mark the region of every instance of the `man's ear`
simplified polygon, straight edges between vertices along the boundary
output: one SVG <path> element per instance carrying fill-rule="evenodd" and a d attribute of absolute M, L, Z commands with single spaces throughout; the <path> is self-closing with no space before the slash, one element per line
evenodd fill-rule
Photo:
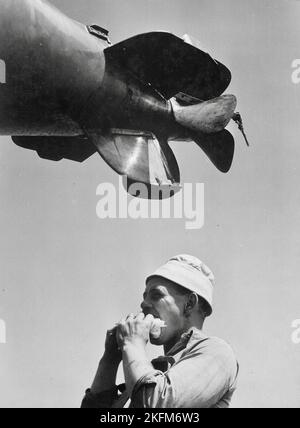
<path fill-rule="evenodd" d="M 187 297 L 187 302 L 185 303 L 184 310 L 184 315 L 188 316 L 192 313 L 193 309 L 198 307 L 198 303 L 199 301 L 198 297 L 196 293 L 190 293 Z"/>

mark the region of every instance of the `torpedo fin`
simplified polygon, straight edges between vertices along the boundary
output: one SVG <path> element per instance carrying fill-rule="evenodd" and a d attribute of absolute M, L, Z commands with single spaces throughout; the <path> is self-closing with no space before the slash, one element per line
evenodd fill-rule
<path fill-rule="evenodd" d="M 196 133 L 190 136 L 196 143 L 205 153 L 219 171 L 226 173 L 230 170 L 232 164 L 234 153 L 235 147 L 235 143 L 232 134 L 226 129 L 220 132 L 212 134 Z"/>
<path fill-rule="evenodd" d="M 78 137 L 30 136 L 13 136 L 12 139 L 14 143 L 20 147 L 36 151 L 41 158 L 54 161 L 59 161 L 63 159 L 67 159 L 78 162 L 82 162 L 91 156 L 96 152 L 96 149 L 92 143 L 86 137 Z"/>
<path fill-rule="evenodd" d="M 105 49 L 104 53 L 107 63 L 112 64 L 122 69 L 127 70 L 134 74 L 140 80 L 145 83 L 149 83 L 167 99 L 173 97 L 179 92 L 184 92 L 189 95 L 203 100 L 208 100 L 212 98 L 220 96 L 228 87 L 231 80 L 231 72 L 226 66 L 215 60 L 207 53 L 194 46 L 191 40 L 186 38 L 184 40 L 170 33 L 164 32 L 151 32 L 132 37 Z"/>
<path fill-rule="evenodd" d="M 101 156 L 111 168 L 119 174 L 127 177 L 128 187 L 126 190 L 129 191 L 132 184 L 137 183 L 141 183 L 145 184 L 148 190 L 148 195 L 152 194 L 151 199 L 163 199 L 172 196 L 181 189 L 180 184 L 180 174 L 178 165 L 175 156 L 166 139 L 162 137 L 157 138 L 153 133 L 140 131 L 117 129 L 112 129 L 105 135 L 89 132 L 89 137 L 97 149 Z M 153 197 L 154 193 L 161 196 Z M 132 196 L 138 196 L 142 197 L 144 196 L 135 194 Z M 161 194 L 157 190 L 161 190 Z"/>

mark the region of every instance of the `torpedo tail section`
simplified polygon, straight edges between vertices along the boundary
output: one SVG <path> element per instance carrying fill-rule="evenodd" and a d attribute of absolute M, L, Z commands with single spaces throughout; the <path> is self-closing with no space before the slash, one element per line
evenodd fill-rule
<path fill-rule="evenodd" d="M 104 50 L 107 62 L 128 70 L 142 82 L 149 84 L 168 100 L 173 116 L 173 130 L 168 124 L 169 140 L 174 139 L 172 134 L 176 135 L 175 140 L 193 140 L 205 153 L 217 168 L 224 173 L 229 171 L 233 159 L 235 142 L 231 134 L 225 129 L 231 120 L 235 118 L 235 110 L 238 102 L 234 95 L 222 95 L 231 81 L 231 71 L 221 63 L 199 48 L 200 43 L 187 35 L 182 39 L 171 34 L 158 32 L 139 35 Z"/>
<path fill-rule="evenodd" d="M 187 130 L 187 133 L 194 142 L 202 149 L 219 171 L 225 173 L 229 171 L 231 167 L 233 158 L 235 145 L 233 137 L 229 131 L 225 129 L 228 124 L 234 117 L 237 101 L 235 95 L 225 95 L 214 99 L 200 103 L 194 100 L 194 104 L 185 105 L 178 102 L 175 98 L 171 100 L 173 109 L 174 117 L 177 123 Z"/>

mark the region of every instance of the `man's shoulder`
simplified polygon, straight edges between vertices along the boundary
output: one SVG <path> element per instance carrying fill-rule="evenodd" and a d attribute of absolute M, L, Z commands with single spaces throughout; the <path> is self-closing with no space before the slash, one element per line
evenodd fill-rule
<path fill-rule="evenodd" d="M 210 354 L 213 356 L 222 356 L 225 358 L 236 362 L 236 357 L 232 347 L 227 341 L 218 337 L 214 336 L 209 336 L 197 335 L 197 331 L 192 338 L 190 350 L 195 352 L 199 351 L 203 354 Z"/>
<path fill-rule="evenodd" d="M 236 359 L 235 353 L 231 345 L 226 341 L 225 340 L 218 337 L 212 336 L 213 337 L 208 337 L 208 343 L 211 349 L 214 349 L 216 353 L 217 352 L 221 354 L 226 355 L 231 358 Z"/>
<path fill-rule="evenodd" d="M 197 359 L 202 367 L 203 357 L 212 367 L 216 367 L 224 373 L 222 374 L 227 376 L 230 386 L 234 385 L 239 371 L 239 365 L 234 351 L 230 344 L 226 341 L 218 337 L 212 336 L 206 336 L 204 337 L 196 334 L 192 339 L 188 347 L 187 347 L 185 355 L 182 355 L 183 358 L 195 357 L 194 363 L 197 367 Z"/>
<path fill-rule="evenodd" d="M 230 344 L 225 340 L 221 338 L 214 336 L 207 336 L 207 343 L 211 346 L 222 349 L 222 350 L 227 351 L 225 350 L 233 352 L 233 350 Z"/>

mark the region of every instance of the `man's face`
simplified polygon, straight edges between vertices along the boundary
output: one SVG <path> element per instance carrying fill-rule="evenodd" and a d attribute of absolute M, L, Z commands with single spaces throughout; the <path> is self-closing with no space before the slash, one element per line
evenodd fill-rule
<path fill-rule="evenodd" d="M 151 339 L 151 343 L 158 345 L 164 345 L 168 343 L 174 342 L 174 344 L 178 341 L 184 329 L 184 324 L 185 320 L 184 313 L 184 307 L 186 300 L 185 296 L 180 295 L 176 291 L 176 285 L 165 279 L 158 277 L 153 277 L 147 284 L 146 289 L 143 295 L 143 300 L 141 307 L 145 315 L 152 314 L 155 318 L 159 318 L 164 321 L 167 327 L 162 329 L 162 333 L 159 339 Z"/>

